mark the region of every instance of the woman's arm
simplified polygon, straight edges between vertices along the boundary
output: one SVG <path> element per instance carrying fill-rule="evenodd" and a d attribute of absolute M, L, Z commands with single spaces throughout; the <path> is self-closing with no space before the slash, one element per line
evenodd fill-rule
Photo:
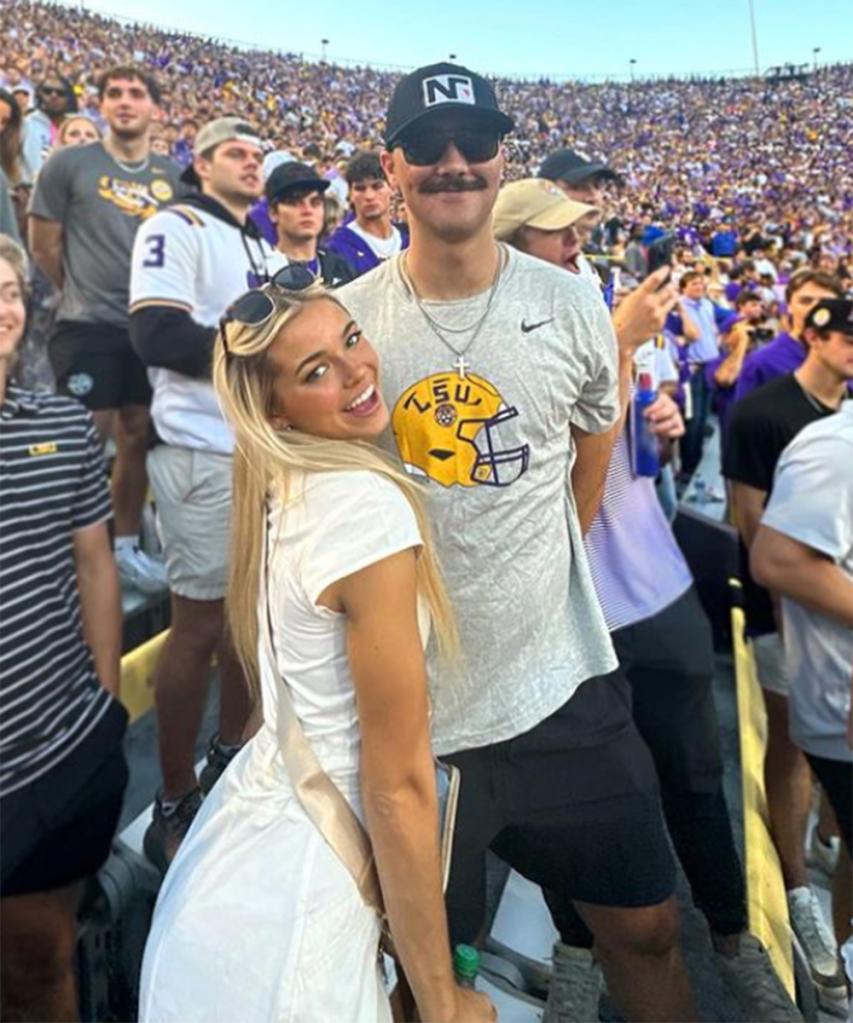
<path fill-rule="evenodd" d="M 119 697 L 122 618 L 120 584 L 106 523 L 102 522 L 74 530 L 72 537 L 84 638 L 91 651 L 99 681 L 113 696 Z"/>
<path fill-rule="evenodd" d="M 330 586 L 317 601 L 347 615 L 349 658 L 356 691 L 361 735 L 361 789 L 366 818 L 393 938 L 423 1020 L 488 1020 L 493 1018 L 490 1001 L 484 996 L 458 988 L 454 979 L 441 881 L 435 772 L 430 745 L 426 672 L 417 621 L 415 550 L 410 549 L 390 556 Z"/>

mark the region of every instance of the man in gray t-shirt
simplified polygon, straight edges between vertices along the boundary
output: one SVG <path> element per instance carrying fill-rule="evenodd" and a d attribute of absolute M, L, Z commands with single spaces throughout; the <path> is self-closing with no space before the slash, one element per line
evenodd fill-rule
<path fill-rule="evenodd" d="M 103 142 L 62 149 L 51 155 L 39 171 L 30 205 L 30 246 L 34 259 L 61 292 L 56 327 L 48 346 L 58 390 L 75 398 L 91 410 L 102 439 L 112 435 L 117 443 L 112 495 L 115 520 L 115 552 L 123 580 L 142 590 L 155 593 L 166 587 L 162 566 L 138 549 L 140 521 L 147 485 L 145 462 L 150 423 L 148 408 L 152 396 L 145 367 L 131 347 L 128 331 L 128 298 L 131 252 L 138 225 L 174 198 L 179 185 L 179 168 L 168 159 L 150 154 L 149 128 L 158 98 L 157 85 L 147 74 L 129 67 L 106 71 L 100 81 L 101 110 L 110 128 Z M 163 259 L 154 243 L 149 259 Z"/>
<path fill-rule="evenodd" d="M 380 353 L 380 381 L 391 415 L 392 443 L 410 472 L 423 480 L 441 561 L 463 642 L 461 664 L 447 671 L 432 663 L 434 746 L 461 769 L 462 783 L 447 901 L 452 942 L 475 940 L 483 924 L 487 847 L 544 888 L 559 935 L 546 1019 L 598 1017 L 594 940 L 598 942 L 611 993 L 625 1018 L 696 1018 L 677 944 L 674 866 L 664 830 L 653 762 L 631 719 L 629 695 L 616 663 L 588 570 L 581 531 L 595 515 L 607 469 L 619 411 L 617 346 L 607 310 L 590 282 L 495 243 L 490 221 L 502 169 L 501 136 L 513 127 L 486 81 L 464 67 L 439 63 L 402 78 L 388 108 L 383 170 L 407 203 L 412 247 L 336 293 Z"/>

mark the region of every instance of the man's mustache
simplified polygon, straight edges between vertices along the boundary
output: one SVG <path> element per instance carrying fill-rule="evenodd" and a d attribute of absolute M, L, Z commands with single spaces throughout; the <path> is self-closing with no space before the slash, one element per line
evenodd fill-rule
<path fill-rule="evenodd" d="M 437 177 L 431 178 L 420 186 L 419 190 L 421 193 L 432 194 L 444 192 L 459 192 L 481 190 L 488 188 L 487 183 L 481 176 L 475 176 L 471 178 L 445 177 Z"/>

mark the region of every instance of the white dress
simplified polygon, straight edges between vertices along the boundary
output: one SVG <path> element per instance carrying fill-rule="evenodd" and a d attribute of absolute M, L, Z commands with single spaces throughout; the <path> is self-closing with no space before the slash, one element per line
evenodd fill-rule
<path fill-rule="evenodd" d="M 141 969 L 140 1023 L 227 1023 L 389 1021 L 391 1016 L 377 957 L 380 929 L 377 915 L 364 904 L 350 874 L 302 809 L 294 793 L 278 750 L 276 731 L 279 680 L 270 671 L 260 643 L 264 725 L 238 755 L 204 802 L 167 874 L 158 899 Z M 275 505 L 272 513 L 270 573 L 271 605 L 279 672 L 288 682 L 296 711 L 308 739 L 324 767 L 359 815 L 359 735 L 353 686 L 346 655 L 344 616 L 315 605 L 327 585 L 387 556 L 422 543 L 413 512 L 396 486 L 376 474 L 361 471 L 310 475 L 295 488 L 285 508 Z"/>

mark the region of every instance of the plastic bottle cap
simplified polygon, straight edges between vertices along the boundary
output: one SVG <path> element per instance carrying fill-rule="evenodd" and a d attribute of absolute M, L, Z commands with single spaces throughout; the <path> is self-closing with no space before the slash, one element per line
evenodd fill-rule
<path fill-rule="evenodd" d="M 459 977 L 472 978 L 477 975 L 479 968 L 479 954 L 477 949 L 471 945 L 463 944 L 458 944 L 455 948 L 453 957 L 454 971 Z"/>

